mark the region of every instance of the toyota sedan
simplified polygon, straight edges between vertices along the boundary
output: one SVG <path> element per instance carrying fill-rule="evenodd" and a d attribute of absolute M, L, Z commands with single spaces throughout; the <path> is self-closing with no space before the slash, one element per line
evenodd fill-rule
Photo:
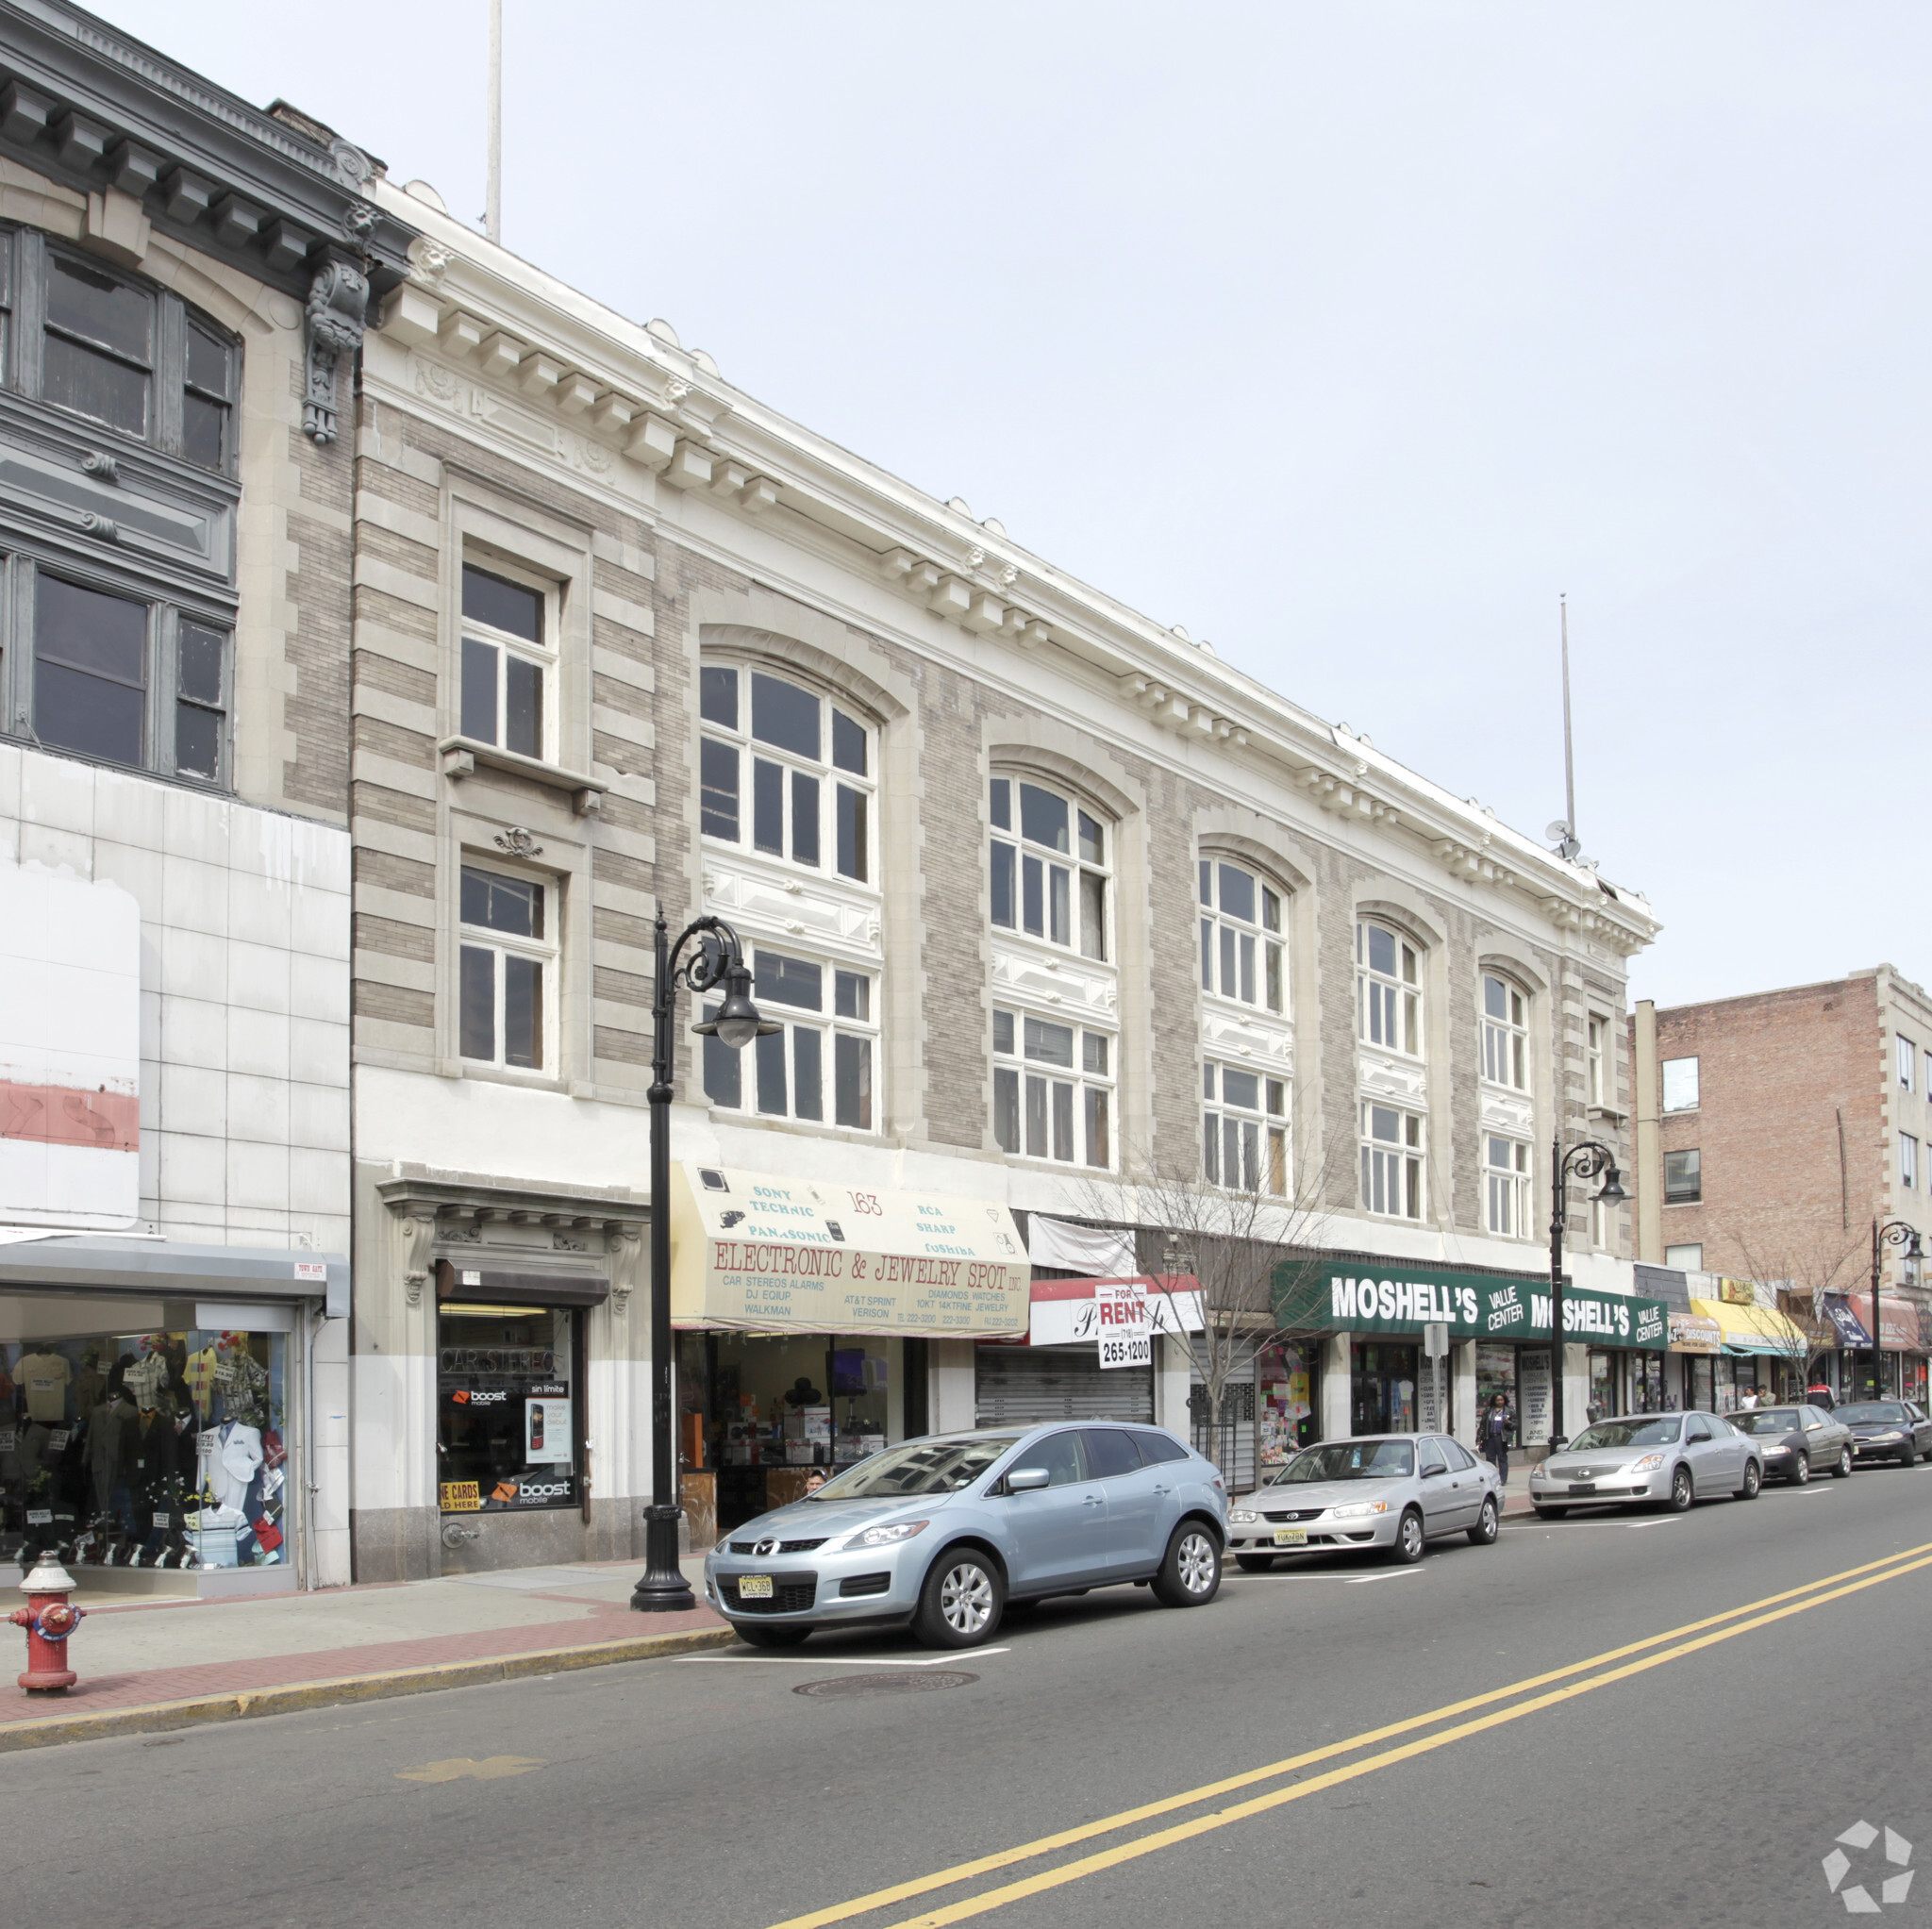
<path fill-rule="evenodd" d="M 1749 1501 L 1760 1492 L 1765 1464 L 1759 1444 L 1714 1413 L 1695 1410 L 1682 1414 L 1640 1416 L 1596 1422 L 1531 1470 L 1528 1491 L 1537 1515 L 1545 1519 L 1562 1519 L 1574 1506 L 1648 1503 L 1677 1511 L 1687 1511 L 1697 1499 L 1727 1494 Z"/>
<path fill-rule="evenodd" d="M 908 1624 L 926 1645 L 965 1649 L 991 1638 L 1006 1608 L 1115 1584 L 1147 1586 L 1162 1605 L 1206 1605 L 1219 1590 L 1226 1516 L 1225 1488 L 1215 1467 L 1171 1434 L 1152 1426 L 1091 1424 L 982 1429 L 925 1438 L 871 1455 L 803 1499 L 736 1528 L 705 1559 L 705 1596 L 749 1645 L 797 1646 L 816 1629 Z"/>
<path fill-rule="evenodd" d="M 1268 1485 L 1242 1498 L 1229 1514 L 1229 1547 L 1243 1571 L 1266 1572 L 1279 1555 L 1323 1551 L 1377 1550 L 1406 1564 L 1422 1560 L 1429 1539 L 1463 1532 L 1476 1545 L 1491 1545 L 1497 1538 L 1500 1507 L 1497 1472 L 1445 1435 L 1400 1435 L 1355 1438 L 1309 1447 L 1294 1456 Z"/>
<path fill-rule="evenodd" d="M 1932 1455 L 1932 1420 L 1912 1403 L 1898 1401 L 1868 1401 L 1840 1405 L 1834 1416 L 1848 1427 L 1854 1439 L 1856 1458 L 1861 1463 L 1889 1459 L 1910 1468 L 1919 1456 Z"/>

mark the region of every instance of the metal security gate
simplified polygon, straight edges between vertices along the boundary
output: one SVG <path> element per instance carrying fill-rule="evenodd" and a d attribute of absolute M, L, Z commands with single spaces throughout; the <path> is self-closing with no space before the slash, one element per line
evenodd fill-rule
<path fill-rule="evenodd" d="M 979 1346 L 976 1350 L 976 1412 L 978 1424 L 1039 1424 L 1057 1421 L 1098 1419 L 1152 1423 L 1155 1416 L 1153 1369 L 1149 1367 L 1101 1369 L 1093 1343 L 1063 1347 Z"/>

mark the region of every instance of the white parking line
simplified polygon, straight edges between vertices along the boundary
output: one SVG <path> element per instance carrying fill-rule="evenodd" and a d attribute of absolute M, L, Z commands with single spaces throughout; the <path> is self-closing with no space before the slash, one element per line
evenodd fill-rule
<path fill-rule="evenodd" d="M 896 1670 L 912 1667 L 933 1667 L 956 1664 L 960 1655 L 971 1654 L 976 1660 L 1012 1652 L 1008 1645 L 966 1650 L 932 1657 L 883 1656 L 872 1659 L 827 1656 L 793 1657 L 716 1655 L 672 1657 L 677 1665 L 788 1665 L 816 1667 L 840 1666 Z"/>
<path fill-rule="evenodd" d="M 1378 1573 L 1358 1575 L 1299 1573 L 1277 1573 L 1272 1577 L 1274 1581 L 1332 1582 L 1347 1585 L 1364 1585 L 1378 1581 L 1415 1575 L 1423 1571 L 1419 1568 L 1404 1568 Z"/>
<path fill-rule="evenodd" d="M 1564 1522 L 1559 1528 L 1558 1523 L 1508 1523 L 1500 1531 L 1550 1533 L 1569 1531 L 1573 1528 L 1593 1527 L 1636 1530 L 1682 1524 L 1681 1519 L 1674 1517 L 1634 1522 L 1605 1520 L 1588 1520 Z"/>

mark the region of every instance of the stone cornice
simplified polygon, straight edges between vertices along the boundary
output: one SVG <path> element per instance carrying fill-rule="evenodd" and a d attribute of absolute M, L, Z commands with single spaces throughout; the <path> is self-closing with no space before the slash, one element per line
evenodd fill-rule
<path fill-rule="evenodd" d="M 552 411 L 598 453 L 640 463 L 666 486 L 757 517 L 792 516 L 852 545 L 849 559 L 932 615 L 1026 654 L 1051 649 L 1113 688 L 1124 705 L 1186 744 L 1264 760 L 1339 821 L 1411 837 L 1454 878 L 1514 892 L 1527 911 L 1562 905 L 1561 928 L 1589 935 L 1625 954 L 1643 948 L 1659 928 L 1641 900 L 1610 897 L 1589 868 L 1569 863 L 1377 752 L 1343 725 L 1330 725 L 1197 646 L 1015 544 L 1000 525 L 932 497 L 771 410 L 724 380 L 709 358 L 683 348 L 661 324 L 645 327 L 617 315 L 383 181 L 376 198 L 422 224 L 410 275 L 383 308 L 384 333 L 491 385 L 508 404 Z"/>

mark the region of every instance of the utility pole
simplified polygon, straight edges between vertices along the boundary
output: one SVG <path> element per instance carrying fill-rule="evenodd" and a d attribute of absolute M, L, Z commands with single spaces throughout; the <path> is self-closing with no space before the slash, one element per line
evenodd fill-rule
<path fill-rule="evenodd" d="M 501 198 L 502 0 L 490 0 L 488 69 L 486 235 L 493 243 L 502 244 Z"/>
<path fill-rule="evenodd" d="M 1561 631 L 1563 724 L 1566 786 L 1566 823 L 1568 826 L 1568 841 L 1580 845 L 1574 806 L 1570 658 L 1567 629 L 1567 593 L 1559 595 L 1559 617 Z M 500 5 L 500 0 L 492 0 L 492 5 Z"/>

